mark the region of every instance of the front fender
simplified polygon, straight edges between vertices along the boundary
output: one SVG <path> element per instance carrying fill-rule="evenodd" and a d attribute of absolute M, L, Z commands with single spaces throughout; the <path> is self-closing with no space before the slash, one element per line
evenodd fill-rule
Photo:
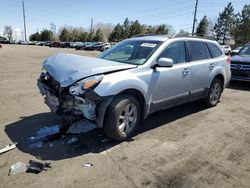
<path fill-rule="evenodd" d="M 141 79 L 138 77 L 132 77 L 131 74 L 127 75 L 124 75 L 122 74 L 118 76 L 116 75 L 105 75 L 104 79 L 101 82 L 95 89 L 94 91 L 100 96 L 112 96 L 116 95 L 121 92 L 128 89 L 135 89 L 141 92 L 141 93 L 145 98 L 148 89 L 148 85 L 145 80 Z M 124 79 L 124 76 L 126 76 L 126 79 Z"/>

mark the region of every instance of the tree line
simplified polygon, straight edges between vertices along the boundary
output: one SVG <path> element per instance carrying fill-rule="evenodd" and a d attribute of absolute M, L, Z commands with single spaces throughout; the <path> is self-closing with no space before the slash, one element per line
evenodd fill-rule
<path fill-rule="evenodd" d="M 196 35 L 201 36 L 211 36 L 217 41 L 223 44 L 225 44 L 227 40 L 227 39 L 232 38 L 234 39 L 236 44 L 238 45 L 242 45 L 246 43 L 246 42 L 250 42 L 250 4 L 244 6 L 241 12 L 235 13 L 234 10 L 232 3 L 229 3 L 219 15 L 214 25 L 208 19 L 206 15 L 202 18 L 198 25 L 196 32 Z"/>
<path fill-rule="evenodd" d="M 132 37 L 136 35 L 147 34 L 167 34 L 173 30 L 171 26 L 166 24 L 157 25 L 155 26 L 142 24 L 137 20 L 131 22 L 127 17 L 123 23 L 119 23 L 114 26 L 110 24 L 98 23 L 94 28 L 87 32 L 84 28 L 78 27 L 64 26 L 59 29 L 58 34 L 54 33 L 48 29 L 44 29 L 40 32 L 37 32 L 30 35 L 29 39 L 32 41 L 48 41 L 59 40 L 65 42 L 75 41 L 79 41 L 86 42 L 84 41 L 116 42 L 120 41 L 124 39 Z M 214 22 L 205 15 L 203 17 L 198 24 L 196 31 L 196 35 L 201 36 L 209 36 L 218 41 L 219 43 L 224 44 L 231 38 L 234 39 L 237 45 L 241 45 L 247 42 L 250 42 L 250 4 L 244 6 L 241 12 L 235 13 L 232 3 L 229 3 L 224 9 L 223 11 L 219 13 L 217 20 Z M 4 26 L 4 36 L 10 41 L 13 37 L 13 30 L 10 25 Z M 186 32 L 181 30 L 180 32 Z"/>

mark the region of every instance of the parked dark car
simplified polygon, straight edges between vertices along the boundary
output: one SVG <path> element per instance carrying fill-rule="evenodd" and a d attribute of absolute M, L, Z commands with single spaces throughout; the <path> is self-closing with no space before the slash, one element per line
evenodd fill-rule
<path fill-rule="evenodd" d="M 60 45 L 60 42 L 53 42 L 49 44 L 49 47 L 60 47 L 61 43 Z"/>
<path fill-rule="evenodd" d="M 231 71 L 232 75 L 231 80 L 246 81 L 250 81 L 250 43 L 249 43 L 244 46 L 243 47 L 239 52 L 239 53 L 231 58 Z"/>
<path fill-rule="evenodd" d="M 101 51 L 102 47 L 103 49 L 104 43 L 102 42 L 98 42 L 94 43 L 94 44 L 90 46 L 87 46 L 86 45 L 85 50 L 94 50 Z"/>
<path fill-rule="evenodd" d="M 80 43 L 76 45 L 75 48 L 77 50 L 84 50 L 85 46 L 85 43 Z"/>
<path fill-rule="evenodd" d="M 69 48 L 70 47 L 70 43 L 68 42 L 61 42 L 60 45 L 61 48 Z"/>

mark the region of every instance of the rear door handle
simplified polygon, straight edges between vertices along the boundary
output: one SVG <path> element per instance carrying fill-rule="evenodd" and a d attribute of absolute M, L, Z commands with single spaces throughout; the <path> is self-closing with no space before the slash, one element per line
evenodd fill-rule
<path fill-rule="evenodd" d="M 183 72 L 184 75 L 187 75 L 189 73 L 190 69 L 188 68 L 184 68 L 182 72 Z"/>
<path fill-rule="evenodd" d="M 209 70 L 212 70 L 214 68 L 215 64 L 214 63 L 210 63 L 212 64 L 209 64 Z"/>

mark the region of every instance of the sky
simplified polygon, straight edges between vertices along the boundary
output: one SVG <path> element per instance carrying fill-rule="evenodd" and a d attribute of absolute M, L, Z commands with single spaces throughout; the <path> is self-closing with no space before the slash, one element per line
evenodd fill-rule
<path fill-rule="evenodd" d="M 183 29 L 191 32 L 194 13 L 195 1 L 197 0 L 128 0 L 124 1 L 112 0 L 61 0 L 24 0 L 27 31 L 27 35 L 35 32 L 40 31 L 44 28 L 50 28 L 50 24 L 54 23 L 57 29 L 65 25 L 69 25 L 79 27 L 90 28 L 91 18 L 93 18 L 94 24 L 99 22 L 117 24 L 118 22 L 122 23 L 127 18 L 134 20 L 138 19 L 143 24 L 153 25 L 166 24 L 171 25 L 176 32 Z M 6 25 L 10 25 L 20 36 L 23 28 L 22 0 L 0 0 L 1 9 L 0 12 L 0 35 L 3 35 L 3 27 Z M 207 15 L 209 19 L 215 21 L 219 14 L 229 2 L 232 2 L 235 12 L 240 12 L 245 4 L 250 4 L 250 0 L 199 0 L 198 6 L 197 17 L 198 22 L 204 15 Z"/>

